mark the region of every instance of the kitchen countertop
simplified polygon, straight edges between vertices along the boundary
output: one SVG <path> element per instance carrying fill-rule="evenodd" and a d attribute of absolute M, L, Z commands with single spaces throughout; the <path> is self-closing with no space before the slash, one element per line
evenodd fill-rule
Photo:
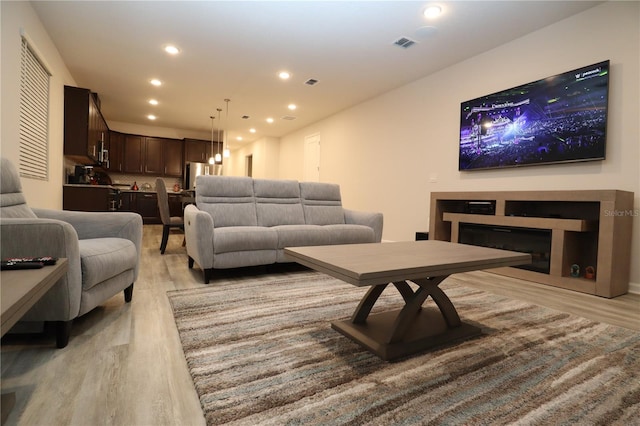
<path fill-rule="evenodd" d="M 117 190 L 121 192 L 132 193 L 150 193 L 155 194 L 158 192 L 155 190 L 141 190 L 143 189 L 136 190 L 130 189 L 128 185 L 124 186 L 120 185 L 102 185 L 80 184 L 65 184 L 62 186 L 70 187 L 91 188 L 102 189 L 100 188 L 106 189 Z M 170 195 L 172 194 L 181 195 L 186 195 L 194 191 L 181 191 L 175 192 L 172 190 L 166 192 Z"/>
<path fill-rule="evenodd" d="M 103 185 L 83 184 L 63 184 L 64 187 L 70 187 L 91 188 L 98 188 L 115 189 L 119 189 L 112 185 Z"/>

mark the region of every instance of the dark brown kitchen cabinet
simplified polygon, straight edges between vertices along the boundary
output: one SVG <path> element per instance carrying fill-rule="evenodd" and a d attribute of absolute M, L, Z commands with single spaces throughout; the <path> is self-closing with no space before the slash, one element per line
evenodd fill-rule
<path fill-rule="evenodd" d="M 168 193 L 168 201 L 170 213 L 170 217 L 183 217 L 184 214 L 183 209 L 182 200 L 183 202 L 183 196 L 178 193 Z"/>
<path fill-rule="evenodd" d="M 124 137 L 123 162 L 122 172 L 136 174 L 145 174 L 159 176 L 178 177 L 182 177 L 183 171 L 183 140 L 154 137 L 150 137 L 126 134 Z"/>
<path fill-rule="evenodd" d="M 113 211 L 117 209 L 117 203 L 118 199 L 116 191 L 107 186 L 87 185 L 65 185 L 63 188 L 63 210 L 100 212 Z"/>
<path fill-rule="evenodd" d="M 203 140 L 191 139 L 184 139 L 185 149 L 185 162 L 207 162 L 212 155 L 212 142 Z M 213 155 L 217 152 L 222 153 L 222 144 L 217 142 L 213 142 Z"/>
<path fill-rule="evenodd" d="M 69 86 L 64 86 L 64 155 L 77 163 L 90 165 L 99 163 L 103 161 L 103 151 L 109 143 L 109 131 L 108 126 L 99 109 L 97 94 L 93 93 L 88 89 Z"/>
<path fill-rule="evenodd" d="M 164 155 L 163 155 L 165 143 L 165 139 L 152 137 L 145 137 L 145 144 L 144 167 L 144 172 L 148 174 L 161 175 L 164 173 Z"/>
<path fill-rule="evenodd" d="M 108 160 L 106 170 L 113 172 L 123 172 L 123 162 L 125 142 L 125 135 L 119 132 L 111 131 L 110 133 L 108 149 Z"/>
<path fill-rule="evenodd" d="M 143 136 L 132 135 L 126 134 L 125 138 L 123 154 L 123 165 L 122 172 L 127 173 L 143 173 L 143 165 L 145 141 Z"/>
<path fill-rule="evenodd" d="M 136 198 L 136 212 L 140 214 L 143 219 L 143 223 L 156 224 L 161 223 L 160 215 L 159 211 L 157 198 L 157 194 L 155 193 L 140 192 L 135 194 Z"/>
<path fill-rule="evenodd" d="M 121 194 L 121 211 L 128 211 L 135 212 L 141 215 L 145 224 L 161 224 L 161 220 L 158 206 L 157 193 L 141 191 L 137 192 L 131 191 L 123 191 Z M 183 216 L 182 201 L 182 195 L 179 193 L 169 193 L 168 196 L 170 212 L 170 216 Z"/>
<path fill-rule="evenodd" d="M 180 140 L 164 140 L 164 169 L 163 176 L 182 177 L 183 173 L 183 167 L 184 163 L 183 156 L 183 142 Z"/>
<path fill-rule="evenodd" d="M 207 150 L 210 143 L 211 142 L 207 143 L 207 141 L 192 139 L 184 139 L 185 153 L 185 162 L 206 162 L 208 158 L 207 154 Z"/>
<path fill-rule="evenodd" d="M 144 170 L 146 174 L 177 177 L 181 177 L 183 169 L 183 143 L 181 140 L 153 137 L 145 137 L 145 165 Z"/>
<path fill-rule="evenodd" d="M 121 211 L 129 211 L 141 214 L 144 224 L 157 224 L 161 223 L 159 211 L 157 203 L 157 194 L 153 192 L 122 192 L 121 196 L 122 204 Z"/>

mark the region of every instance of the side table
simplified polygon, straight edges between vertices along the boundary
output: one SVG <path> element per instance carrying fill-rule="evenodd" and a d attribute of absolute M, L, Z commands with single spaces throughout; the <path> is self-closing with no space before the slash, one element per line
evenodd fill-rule
<path fill-rule="evenodd" d="M 1 334 L 3 337 L 20 319 L 67 271 L 68 263 L 66 258 L 59 258 L 55 265 L 49 265 L 39 269 L 7 270 L 0 272 Z M 4 424 L 15 403 L 15 393 L 2 393 L 1 398 L 1 423 Z"/>

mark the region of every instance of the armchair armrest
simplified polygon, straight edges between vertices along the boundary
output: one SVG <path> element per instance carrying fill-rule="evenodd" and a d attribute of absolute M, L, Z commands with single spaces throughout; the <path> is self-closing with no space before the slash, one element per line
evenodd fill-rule
<path fill-rule="evenodd" d="M 132 241 L 136 247 L 138 259 L 140 259 L 142 247 L 142 219 L 140 215 L 136 213 L 126 212 L 87 212 L 60 210 L 43 209 L 33 208 L 33 212 L 40 218 L 53 219 L 69 223 L 76 230 L 78 239 L 109 238 L 123 238 Z M 137 274 L 138 266 L 136 269 L 136 278 Z"/>
<path fill-rule="evenodd" d="M 3 258 L 18 257 L 39 257 L 43 256 L 64 257 L 68 259 L 68 269 L 66 274 L 34 307 L 43 315 L 37 320 L 69 320 L 77 316 L 80 308 L 80 298 L 82 282 L 79 247 L 77 233 L 71 225 L 60 220 L 32 218 L 1 218 L 0 223 L 0 252 Z M 23 319 L 29 320 L 29 312 Z"/>
<path fill-rule="evenodd" d="M 214 238 L 214 222 L 212 217 L 209 213 L 199 210 L 196 206 L 191 204 L 186 206 L 184 212 L 184 224 L 186 247 L 188 256 L 197 262 L 202 269 L 213 268 Z"/>
<path fill-rule="evenodd" d="M 134 242 L 141 236 L 142 220 L 139 214 L 128 212 L 88 212 L 61 210 L 42 209 L 32 208 L 33 212 L 40 218 L 54 219 L 63 221 L 71 224 L 78 234 L 78 239 L 86 239 L 115 237 L 128 239 Z"/>
<path fill-rule="evenodd" d="M 374 231 L 375 238 L 375 242 L 381 242 L 383 226 L 383 213 L 367 212 L 351 210 L 343 208 L 345 219 L 345 223 L 363 225 L 371 227 Z"/>

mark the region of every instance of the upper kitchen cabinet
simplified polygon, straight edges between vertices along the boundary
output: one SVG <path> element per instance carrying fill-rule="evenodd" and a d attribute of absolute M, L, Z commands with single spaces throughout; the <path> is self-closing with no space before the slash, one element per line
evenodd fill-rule
<path fill-rule="evenodd" d="M 110 168 L 110 170 L 126 173 L 173 177 L 182 177 L 183 171 L 183 142 L 182 140 L 126 134 L 123 134 L 121 139 L 122 143 L 121 155 L 122 161 L 122 166 L 120 170 Z M 120 141 L 119 135 L 115 134 L 114 141 Z M 114 164 L 115 159 L 113 156 L 110 163 Z M 113 147 L 117 146 L 117 142 Z"/>
<path fill-rule="evenodd" d="M 106 169 L 112 172 L 123 172 L 123 164 L 125 141 L 125 134 L 119 132 L 111 131 L 110 130 L 110 134 L 108 148 L 108 159 Z"/>
<path fill-rule="evenodd" d="M 122 172 L 127 173 L 143 173 L 144 169 L 145 138 L 144 136 L 132 135 L 126 134 L 124 140 L 123 158 L 122 165 L 123 165 Z"/>
<path fill-rule="evenodd" d="M 104 151 L 107 147 L 109 140 L 109 130 L 106 122 L 99 109 L 97 94 L 93 93 L 88 89 L 69 86 L 64 86 L 64 155 L 78 163 L 89 165 L 104 162 Z"/>
<path fill-rule="evenodd" d="M 181 177 L 183 170 L 183 143 L 181 140 L 152 137 L 145 137 L 145 158 L 144 172 L 148 174 L 177 177 Z"/>
<path fill-rule="evenodd" d="M 207 162 L 212 153 L 212 142 L 210 141 L 194 139 L 184 139 L 185 149 L 185 162 Z M 213 142 L 213 148 L 214 154 L 217 152 L 222 153 L 222 144 L 218 142 Z"/>
<path fill-rule="evenodd" d="M 164 173 L 164 150 L 165 140 L 161 138 L 147 137 L 145 139 L 144 172 L 148 174 L 161 175 Z"/>
<path fill-rule="evenodd" d="M 175 140 L 169 139 L 164 141 L 163 153 L 164 155 L 164 176 L 182 177 L 184 164 L 183 155 L 183 140 Z"/>

